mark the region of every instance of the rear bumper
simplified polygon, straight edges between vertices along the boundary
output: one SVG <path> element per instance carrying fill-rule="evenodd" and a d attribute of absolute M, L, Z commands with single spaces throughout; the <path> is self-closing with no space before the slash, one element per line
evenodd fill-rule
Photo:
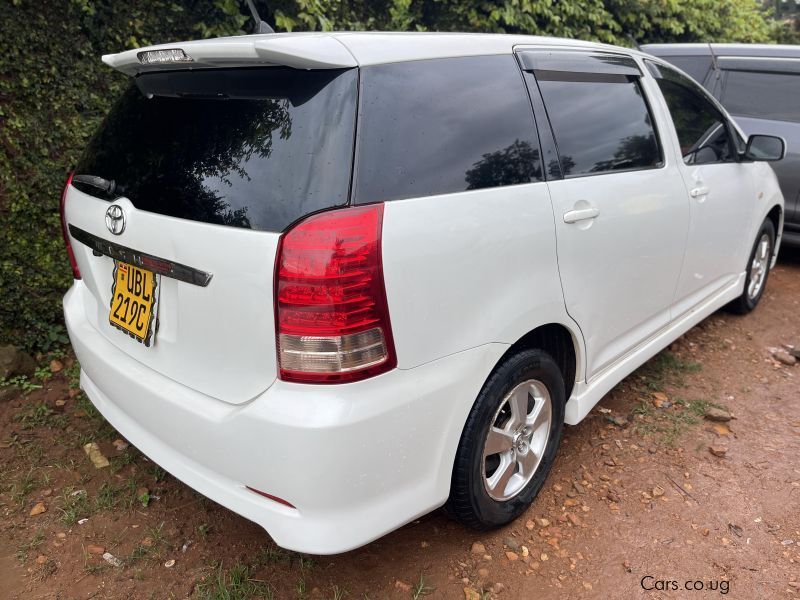
<path fill-rule="evenodd" d="M 317 554 L 333 554 L 359 547 L 443 504 L 447 499 L 454 456 L 465 419 L 486 377 L 508 346 L 492 343 L 407 370 L 397 370 L 361 382 L 331 386 L 300 385 L 277 381 L 259 397 L 243 405 L 230 405 L 214 399 L 167 378 L 129 357 L 100 335 L 85 318 L 83 304 L 84 285 L 77 281 L 64 298 L 65 317 L 71 342 L 82 367 L 81 384 L 89 398 L 112 425 L 151 459 L 194 489 L 266 529 L 276 542 L 287 549 Z M 293 509 L 248 491 L 245 485 L 282 498 L 294 505 Z"/>

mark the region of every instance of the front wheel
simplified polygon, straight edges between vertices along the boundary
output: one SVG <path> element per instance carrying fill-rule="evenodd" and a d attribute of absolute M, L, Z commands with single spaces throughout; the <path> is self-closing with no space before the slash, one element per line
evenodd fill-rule
<path fill-rule="evenodd" d="M 731 303 L 731 309 L 737 314 L 746 314 L 752 311 L 758 304 L 764 292 L 769 274 L 775 243 L 776 234 L 774 226 L 770 219 L 766 219 L 762 225 L 757 236 L 747 264 L 747 274 L 742 295 Z"/>
<path fill-rule="evenodd" d="M 511 521 L 527 509 L 542 487 L 551 468 L 561 439 L 564 424 L 565 386 L 560 369 L 548 354 L 540 350 L 527 350 L 511 356 L 490 376 L 476 400 L 463 431 L 454 466 L 450 496 L 446 508 L 450 515 L 464 524 L 479 529 L 501 526 Z"/>

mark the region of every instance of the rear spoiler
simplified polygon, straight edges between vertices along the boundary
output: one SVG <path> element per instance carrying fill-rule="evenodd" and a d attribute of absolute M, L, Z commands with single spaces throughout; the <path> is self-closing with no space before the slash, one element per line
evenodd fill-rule
<path fill-rule="evenodd" d="M 333 69 L 354 67 L 359 64 L 346 47 L 329 34 L 272 34 L 232 37 L 158 45 L 101 56 L 104 63 L 128 75 L 136 75 L 143 72 L 173 69 L 204 68 L 268 65 L 293 67 L 299 69 Z M 176 60 L 159 60 L 158 57 L 167 56 L 180 57 Z"/>

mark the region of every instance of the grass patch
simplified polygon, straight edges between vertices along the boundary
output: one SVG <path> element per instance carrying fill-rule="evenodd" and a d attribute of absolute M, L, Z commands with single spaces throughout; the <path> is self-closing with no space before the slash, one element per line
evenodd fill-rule
<path fill-rule="evenodd" d="M 24 563 L 32 552 L 36 551 L 45 539 L 45 535 L 42 530 L 38 530 L 34 536 L 30 541 L 19 546 L 16 552 L 16 557 L 20 562 Z"/>
<path fill-rule="evenodd" d="M 418 582 L 413 586 L 412 591 L 412 599 L 417 600 L 422 597 L 432 595 L 436 590 L 437 588 L 426 585 L 423 574 L 420 575 Z"/>
<path fill-rule="evenodd" d="M 702 365 L 696 362 L 683 360 L 670 351 L 666 349 L 646 363 L 635 372 L 635 376 L 641 384 L 645 391 L 650 392 L 663 390 L 668 385 L 676 385 L 681 386 L 685 385 L 685 375 L 698 372 L 702 369 Z"/>
<path fill-rule="evenodd" d="M 255 599 L 270 600 L 274 599 L 274 594 L 267 583 L 254 578 L 250 567 L 241 563 L 237 563 L 228 570 L 224 570 L 221 564 L 213 568 L 215 572 L 203 579 L 197 587 L 197 597 L 203 600 L 246 600 Z"/>
<path fill-rule="evenodd" d="M 674 445 L 691 426 L 700 422 L 705 412 L 709 407 L 726 408 L 719 404 L 702 399 L 696 399 L 688 400 L 677 396 L 673 401 L 673 406 L 664 410 L 656 410 L 648 399 L 642 399 L 634 410 L 635 414 L 643 416 L 644 420 L 636 422 L 636 431 L 643 434 L 661 434 L 661 441 L 670 446 Z"/>
<path fill-rule="evenodd" d="M 62 500 L 62 505 L 59 510 L 61 511 L 61 521 L 64 525 L 71 526 L 75 525 L 80 519 L 89 517 L 92 513 L 92 508 L 85 490 L 78 490 L 70 487 L 65 489 L 64 494 L 61 496 Z"/>
<path fill-rule="evenodd" d="M 29 407 L 17 414 L 14 419 L 21 424 L 22 429 L 27 430 L 40 427 L 45 427 L 53 429 L 64 429 L 68 423 L 68 417 L 62 413 L 57 413 L 43 402 Z"/>
<path fill-rule="evenodd" d="M 203 523 L 195 527 L 195 531 L 198 537 L 202 541 L 206 541 L 211 530 L 211 526 L 207 523 Z"/>
<path fill-rule="evenodd" d="M 35 390 L 40 389 L 44 386 L 36 384 L 29 380 L 27 376 L 21 375 L 8 378 L 0 378 L 0 387 L 17 387 L 26 395 Z"/>

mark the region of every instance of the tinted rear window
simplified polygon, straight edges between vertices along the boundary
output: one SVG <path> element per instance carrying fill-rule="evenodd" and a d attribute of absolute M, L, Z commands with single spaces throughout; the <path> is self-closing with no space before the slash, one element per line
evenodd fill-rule
<path fill-rule="evenodd" d="M 800 74 L 751 72 L 745 71 L 727 71 L 722 101 L 727 110 L 736 115 L 750 116 L 783 121 L 800 122 Z"/>
<path fill-rule="evenodd" d="M 564 176 L 570 177 L 607 172 L 654 168 L 661 164 L 662 158 L 652 119 L 637 78 L 623 75 L 603 75 L 553 72 L 552 76 L 537 73 L 537 79 L 552 127 Z"/>
<path fill-rule="evenodd" d="M 373 66 L 362 69 L 362 91 L 355 196 L 358 203 L 459 192 L 467 190 L 526 183 L 541 180 L 542 176 L 538 144 L 530 101 L 519 69 L 512 55 L 439 59 Z"/>
<path fill-rule="evenodd" d="M 278 232 L 305 214 L 348 202 L 354 134 L 357 90 L 357 71 L 303 71 L 277 67 L 269 68 L 163 72 L 139 76 L 112 109 L 75 171 L 116 181 L 119 195 L 127 196 L 137 208 L 161 214 L 210 223 Z M 80 189 L 97 196 L 99 190 L 77 183 Z"/>

